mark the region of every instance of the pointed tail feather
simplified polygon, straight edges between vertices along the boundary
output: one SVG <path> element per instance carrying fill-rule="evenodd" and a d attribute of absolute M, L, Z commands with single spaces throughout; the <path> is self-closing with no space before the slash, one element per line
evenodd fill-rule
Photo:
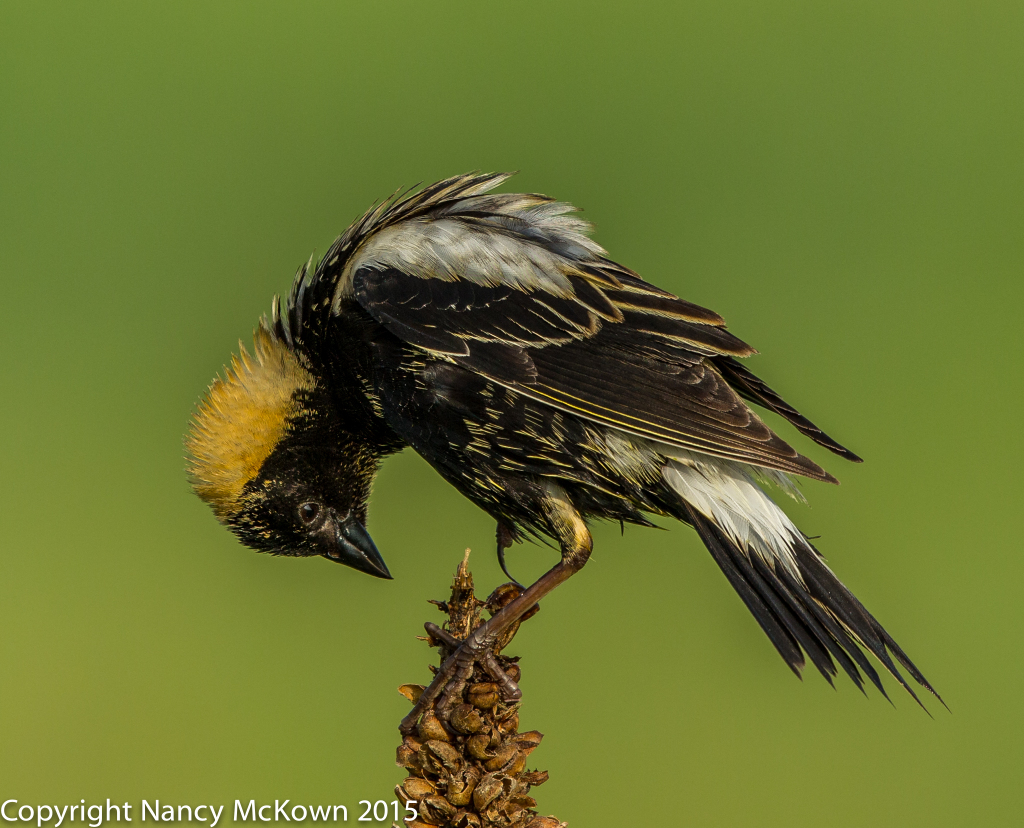
<path fill-rule="evenodd" d="M 817 551 L 802 537 L 793 537 L 792 550 L 797 566 L 797 575 L 782 565 L 771 565 L 760 555 L 747 553 L 709 518 L 684 501 L 685 520 L 693 526 L 732 585 L 790 668 L 799 676 L 805 663 L 804 652 L 830 684 L 837 673 L 835 661 L 860 689 L 864 690 L 864 676 L 887 698 L 881 679 L 861 649 L 869 651 L 920 705 L 924 706 L 895 664 L 893 658 L 903 666 L 914 680 L 946 705 L 930 684 L 886 631 L 829 569 Z"/>

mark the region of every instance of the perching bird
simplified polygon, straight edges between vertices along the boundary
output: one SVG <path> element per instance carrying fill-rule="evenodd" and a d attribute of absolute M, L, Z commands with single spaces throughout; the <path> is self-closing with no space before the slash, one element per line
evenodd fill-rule
<path fill-rule="evenodd" d="M 830 570 L 806 537 L 764 491 L 767 486 L 794 493 L 791 474 L 834 483 L 835 478 L 775 434 L 744 401 L 775 411 L 811 440 L 850 460 L 860 460 L 801 415 L 738 361 L 756 352 L 727 330 L 721 316 L 657 288 L 608 258 L 571 205 L 536 194 L 489 194 L 508 174 L 457 176 L 372 208 L 336 241 L 315 269 L 300 268 L 284 310 L 277 301 L 256 330 L 254 355 L 242 351 L 198 408 L 187 442 L 193 488 L 245 545 L 273 554 L 326 557 L 379 577 L 391 577 L 365 528 L 367 499 L 381 458 L 410 445 L 459 491 L 496 519 L 499 555 L 525 536 L 551 537 L 562 549 L 559 563 L 466 641 L 423 698 L 426 703 L 454 670 L 481 654 L 500 631 L 586 563 L 592 544 L 587 522 L 597 518 L 651 526 L 647 515 L 671 516 L 692 526 L 787 664 L 799 676 L 806 654 L 830 684 L 839 665 L 862 690 L 864 675 L 884 693 L 880 678 L 862 650 L 867 650 L 916 698 L 893 659 L 927 690 L 935 692 L 899 646 Z M 513 682 L 499 675 L 508 696 L 518 694 Z"/>

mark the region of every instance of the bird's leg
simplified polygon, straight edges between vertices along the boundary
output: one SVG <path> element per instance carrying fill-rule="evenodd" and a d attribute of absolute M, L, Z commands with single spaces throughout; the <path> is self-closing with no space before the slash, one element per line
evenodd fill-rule
<path fill-rule="evenodd" d="M 505 575 L 510 581 L 521 589 L 525 590 L 524 586 L 510 574 L 507 568 L 505 558 L 505 551 L 511 546 L 515 539 L 515 532 L 505 524 L 499 521 L 496 528 L 497 551 L 497 555 L 500 567 Z"/>
<path fill-rule="evenodd" d="M 516 701 L 522 694 L 518 686 L 500 667 L 491 650 L 502 633 L 554 589 L 582 568 L 589 558 L 592 547 L 592 539 L 582 518 L 559 487 L 549 486 L 544 510 L 554 534 L 561 540 L 562 559 L 533 584 L 460 642 L 429 622 L 426 627 L 429 634 L 455 649 L 440 667 L 432 682 L 424 691 L 413 708 L 400 725 L 401 733 L 412 734 L 423 711 L 432 705 L 451 682 L 459 686 L 471 672 L 474 663 L 479 662 L 498 685 L 505 700 Z"/>
<path fill-rule="evenodd" d="M 407 734 L 414 730 L 421 714 L 450 684 L 456 685 L 470 675 L 474 663 L 478 660 L 499 686 L 506 700 L 515 700 L 521 697 L 521 691 L 514 681 L 504 673 L 489 650 L 504 629 L 519 619 L 542 598 L 580 569 L 586 561 L 590 550 L 586 549 L 582 554 L 566 556 L 526 590 L 462 641 L 455 639 L 432 623 L 425 625 L 429 634 L 456 649 L 441 666 L 429 687 L 423 693 L 412 710 L 403 720 L 399 730 Z"/>

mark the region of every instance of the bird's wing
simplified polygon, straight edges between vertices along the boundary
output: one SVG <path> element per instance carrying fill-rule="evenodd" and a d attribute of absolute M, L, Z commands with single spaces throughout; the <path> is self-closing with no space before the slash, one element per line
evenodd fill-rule
<path fill-rule="evenodd" d="M 573 207 L 538 195 L 483 195 L 483 190 L 501 182 L 493 177 L 465 177 L 433 185 L 434 196 L 424 199 L 421 193 L 367 215 L 329 251 L 316 276 L 333 282 L 332 308 L 338 311 L 352 301 L 399 339 L 486 376 L 519 393 L 587 419 L 679 447 L 830 481 L 835 479 L 772 432 L 729 384 L 726 371 L 743 378 L 739 391 L 788 418 L 810 437 L 840 453 L 845 452 L 750 374 L 733 370 L 734 360 L 756 352 L 728 331 L 719 315 L 662 291 L 607 258 L 603 250 L 583 233 L 590 227 L 571 214 Z"/>

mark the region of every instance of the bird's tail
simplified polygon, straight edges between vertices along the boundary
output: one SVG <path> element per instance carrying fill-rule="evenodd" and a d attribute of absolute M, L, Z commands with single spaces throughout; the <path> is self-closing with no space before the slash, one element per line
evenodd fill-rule
<path fill-rule="evenodd" d="M 880 679 L 863 650 L 869 651 L 920 705 L 920 699 L 896 666 L 897 661 L 916 682 L 943 701 L 892 637 L 832 572 L 816 549 L 754 480 L 755 470 L 747 465 L 676 451 L 663 469 L 663 478 L 680 499 L 680 517 L 694 527 L 721 569 L 792 671 L 799 677 L 807 656 L 831 685 L 837 672 L 836 661 L 863 692 L 865 675 L 888 699 Z"/>

